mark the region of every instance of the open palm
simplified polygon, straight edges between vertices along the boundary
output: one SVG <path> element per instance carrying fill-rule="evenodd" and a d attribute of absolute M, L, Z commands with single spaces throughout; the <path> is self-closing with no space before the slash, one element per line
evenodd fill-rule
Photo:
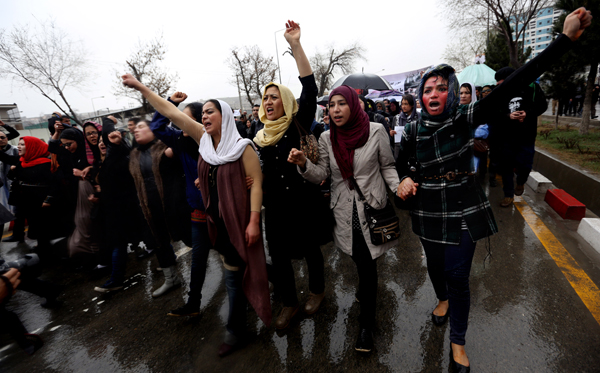
<path fill-rule="evenodd" d="M 286 30 L 284 34 L 284 36 L 288 42 L 289 43 L 300 40 L 301 32 L 299 24 L 298 24 L 293 21 L 289 20 L 286 24 Z"/>

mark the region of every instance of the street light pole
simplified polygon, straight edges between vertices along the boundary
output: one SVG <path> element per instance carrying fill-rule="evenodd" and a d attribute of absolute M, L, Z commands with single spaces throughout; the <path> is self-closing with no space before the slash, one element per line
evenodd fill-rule
<path fill-rule="evenodd" d="M 285 27 L 284 29 L 278 30 L 274 32 L 275 39 L 276 53 L 277 59 L 278 69 L 280 84 L 282 84 L 281 74 L 280 67 L 278 51 L 278 48 L 276 34 L 279 32 L 286 30 Z"/>
<path fill-rule="evenodd" d="M 91 100 L 93 107 L 94 111 L 94 115 L 97 115 L 97 113 L 95 109 L 95 106 L 93 100 L 96 99 L 100 98 L 104 98 L 104 96 L 98 96 L 100 97 L 95 97 L 91 99 Z"/>

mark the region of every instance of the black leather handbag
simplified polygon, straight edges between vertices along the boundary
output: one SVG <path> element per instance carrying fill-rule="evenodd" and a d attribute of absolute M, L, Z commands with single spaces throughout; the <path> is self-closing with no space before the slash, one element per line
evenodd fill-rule
<path fill-rule="evenodd" d="M 359 200 L 363 202 L 364 208 L 364 213 L 370 233 L 372 245 L 380 245 L 398 239 L 400 235 L 399 220 L 393 206 L 388 197 L 385 208 L 380 209 L 376 209 L 367 203 L 366 199 L 362 193 L 354 177 L 352 176 L 350 180 L 359 195 Z"/>

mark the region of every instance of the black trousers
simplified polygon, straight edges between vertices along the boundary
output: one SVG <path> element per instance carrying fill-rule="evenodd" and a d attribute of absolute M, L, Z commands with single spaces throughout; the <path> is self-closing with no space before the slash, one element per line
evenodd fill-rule
<path fill-rule="evenodd" d="M 470 306 L 470 294 L 469 279 L 471 266 L 476 244 L 471 238 L 468 230 L 462 230 L 460 245 L 453 245 L 437 243 L 420 239 L 426 252 L 428 273 L 433 285 L 437 298 L 441 301 L 449 300 L 450 324 L 450 342 L 460 345 L 465 345 L 465 337 L 467 329 Z"/>
<path fill-rule="evenodd" d="M 30 347 L 31 343 L 26 339 L 25 335 L 27 331 L 21 322 L 17 315 L 12 312 L 5 309 L 4 305 L 0 305 L 0 331 L 6 332 L 12 336 L 20 347 L 24 349 Z"/>
<path fill-rule="evenodd" d="M 167 268 L 176 265 L 176 257 L 172 245 L 162 201 L 153 179 L 145 179 L 144 181 L 146 186 L 147 200 L 148 207 L 151 215 L 151 219 L 148 223 L 158 245 L 156 252 L 156 256 L 159 263 L 162 268 Z"/>
<path fill-rule="evenodd" d="M 359 281 L 359 285 L 357 297 L 360 303 L 360 308 L 359 323 L 362 328 L 372 328 L 375 326 L 376 306 L 377 296 L 378 278 L 376 260 L 372 258 L 371 254 L 362 231 L 358 230 L 352 230 L 352 257 L 357 269 Z"/>
<path fill-rule="evenodd" d="M 270 251 L 278 253 L 272 257 L 273 272 L 278 293 L 282 296 L 284 307 L 295 307 L 298 303 L 297 293 L 294 270 L 292 264 L 292 260 L 290 256 L 285 254 L 285 250 L 279 249 Z M 309 290 L 314 294 L 320 294 L 324 292 L 324 261 L 320 246 L 314 245 L 305 248 L 305 258 L 307 265 L 309 277 Z"/>

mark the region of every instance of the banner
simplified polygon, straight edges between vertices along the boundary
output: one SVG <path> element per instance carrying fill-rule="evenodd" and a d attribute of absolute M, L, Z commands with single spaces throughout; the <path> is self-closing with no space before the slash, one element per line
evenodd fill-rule
<path fill-rule="evenodd" d="M 429 69 L 432 65 L 423 68 L 411 71 L 401 73 L 381 76 L 389 82 L 393 89 L 397 91 L 401 94 L 409 93 L 416 96 L 417 90 L 422 76 L 428 68 Z"/>

